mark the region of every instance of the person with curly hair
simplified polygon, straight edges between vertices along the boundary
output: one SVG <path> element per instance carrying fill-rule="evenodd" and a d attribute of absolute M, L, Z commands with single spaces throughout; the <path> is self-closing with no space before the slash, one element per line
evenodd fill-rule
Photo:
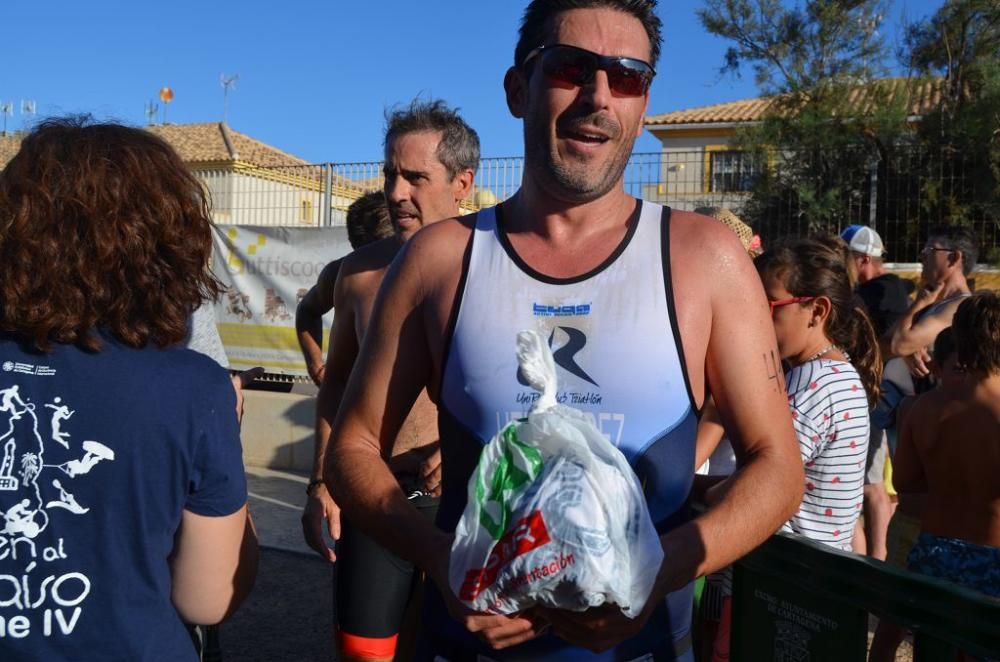
<path fill-rule="evenodd" d="M 206 268 L 213 244 L 206 192 L 167 144 L 147 131 L 73 117 L 44 121 L 23 140 L 20 151 L 0 174 L 0 406 L 0 510 L 3 514 L 0 548 L 18 552 L 0 554 L 0 577 L 17 579 L 17 588 L 0 603 L 0 622 L 6 623 L 5 659 L 62 659 L 197 660 L 197 652 L 184 624 L 216 624 L 233 611 L 251 587 L 256 570 L 256 541 L 248 520 L 235 390 L 226 371 L 208 357 L 183 347 L 193 311 L 219 292 L 219 283 Z"/>

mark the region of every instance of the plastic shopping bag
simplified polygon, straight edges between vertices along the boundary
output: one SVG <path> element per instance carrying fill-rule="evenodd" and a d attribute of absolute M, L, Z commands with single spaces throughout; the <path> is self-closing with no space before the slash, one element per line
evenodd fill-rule
<path fill-rule="evenodd" d="M 528 330 L 518 334 L 518 357 L 522 373 L 541 394 L 526 419 L 508 425 L 486 445 L 468 487 L 468 502 L 456 530 L 449 567 L 451 587 L 463 602 L 476 611 L 511 614 L 536 605 L 580 611 L 607 603 L 618 605 L 626 616 L 634 618 L 643 610 L 664 556 L 638 481 L 623 454 L 609 442 L 581 411 L 556 403 L 556 373 L 551 351 L 541 335 Z"/>

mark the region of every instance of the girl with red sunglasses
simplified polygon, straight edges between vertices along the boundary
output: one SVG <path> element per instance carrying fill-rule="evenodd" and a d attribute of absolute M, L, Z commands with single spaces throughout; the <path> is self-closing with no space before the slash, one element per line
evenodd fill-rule
<path fill-rule="evenodd" d="M 840 549 L 851 550 L 854 527 L 861 510 L 866 453 L 869 435 L 869 412 L 878 395 L 882 364 L 875 332 L 865 312 L 854 301 L 848 248 L 840 239 L 797 239 L 778 244 L 757 258 L 756 264 L 769 300 L 781 358 L 786 365 L 785 382 L 806 474 L 806 490 L 800 510 L 783 528 Z"/>

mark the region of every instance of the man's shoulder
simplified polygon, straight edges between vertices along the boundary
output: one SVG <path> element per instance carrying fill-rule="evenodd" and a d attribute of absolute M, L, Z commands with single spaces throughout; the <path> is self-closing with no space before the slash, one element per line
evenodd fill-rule
<path fill-rule="evenodd" d="M 370 281 L 375 281 L 376 288 L 388 267 L 399 252 L 402 246 L 401 242 L 395 237 L 390 237 L 362 246 L 340 259 L 338 281 L 349 288 L 363 287 Z"/>
<path fill-rule="evenodd" d="M 476 224 L 477 213 L 440 221 L 426 226 L 419 231 L 408 241 L 404 251 L 407 261 L 418 263 L 423 273 L 452 269 L 463 260 Z"/>
<path fill-rule="evenodd" d="M 700 258 L 712 256 L 717 257 L 729 255 L 738 255 L 749 260 L 747 253 L 736 234 L 722 223 L 704 215 L 672 209 L 670 214 L 671 242 L 671 253 L 679 255 L 691 255 Z M 714 265 L 706 264 L 705 268 L 710 268 Z"/>
<path fill-rule="evenodd" d="M 346 256 L 341 257 L 333 260 L 326 264 L 321 271 L 317 281 L 319 283 L 328 285 L 332 287 L 338 276 L 342 264 Z"/>
<path fill-rule="evenodd" d="M 670 253 L 669 257 L 674 284 L 690 295 L 707 297 L 716 292 L 759 287 L 759 280 L 750 258 L 736 234 L 722 223 L 711 218 L 690 212 L 672 210 L 670 221 Z"/>

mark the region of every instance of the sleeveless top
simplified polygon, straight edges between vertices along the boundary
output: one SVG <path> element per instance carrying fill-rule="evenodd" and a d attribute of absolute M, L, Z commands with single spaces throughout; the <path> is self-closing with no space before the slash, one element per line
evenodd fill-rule
<path fill-rule="evenodd" d="M 464 266 L 457 303 L 447 339 L 439 400 L 439 420 L 444 484 L 437 525 L 453 532 L 466 503 L 466 487 L 483 447 L 506 423 L 526 415 L 537 395 L 519 373 L 515 351 L 516 333 L 533 328 L 549 340 L 557 367 L 559 401 L 587 413 L 600 431 L 624 453 L 643 485 L 653 522 L 661 533 L 689 519 L 685 506 L 693 479 L 697 414 L 688 379 L 674 307 L 670 273 L 669 208 L 638 200 L 623 241 L 601 265 L 584 275 L 558 279 L 537 272 L 519 258 L 503 231 L 503 207 L 479 211 Z M 665 639 L 684 635 L 690 623 L 690 591 L 675 592 L 653 638 L 633 640 L 636 656 L 651 652 Z M 571 659 L 601 659 L 548 636 L 511 649 L 510 660 L 528 655 L 526 647 L 536 644 L 530 656 L 558 659 L 572 651 Z M 509 659 L 495 651 L 483 652 L 492 659 Z M 618 651 L 612 659 L 629 659 L 627 651 Z M 550 638 L 560 644 L 544 645 Z"/>
<path fill-rule="evenodd" d="M 918 322 L 925 318 L 938 313 L 950 304 L 972 296 L 972 293 L 960 293 L 946 298 L 934 303 L 917 313 L 914 319 Z"/>

